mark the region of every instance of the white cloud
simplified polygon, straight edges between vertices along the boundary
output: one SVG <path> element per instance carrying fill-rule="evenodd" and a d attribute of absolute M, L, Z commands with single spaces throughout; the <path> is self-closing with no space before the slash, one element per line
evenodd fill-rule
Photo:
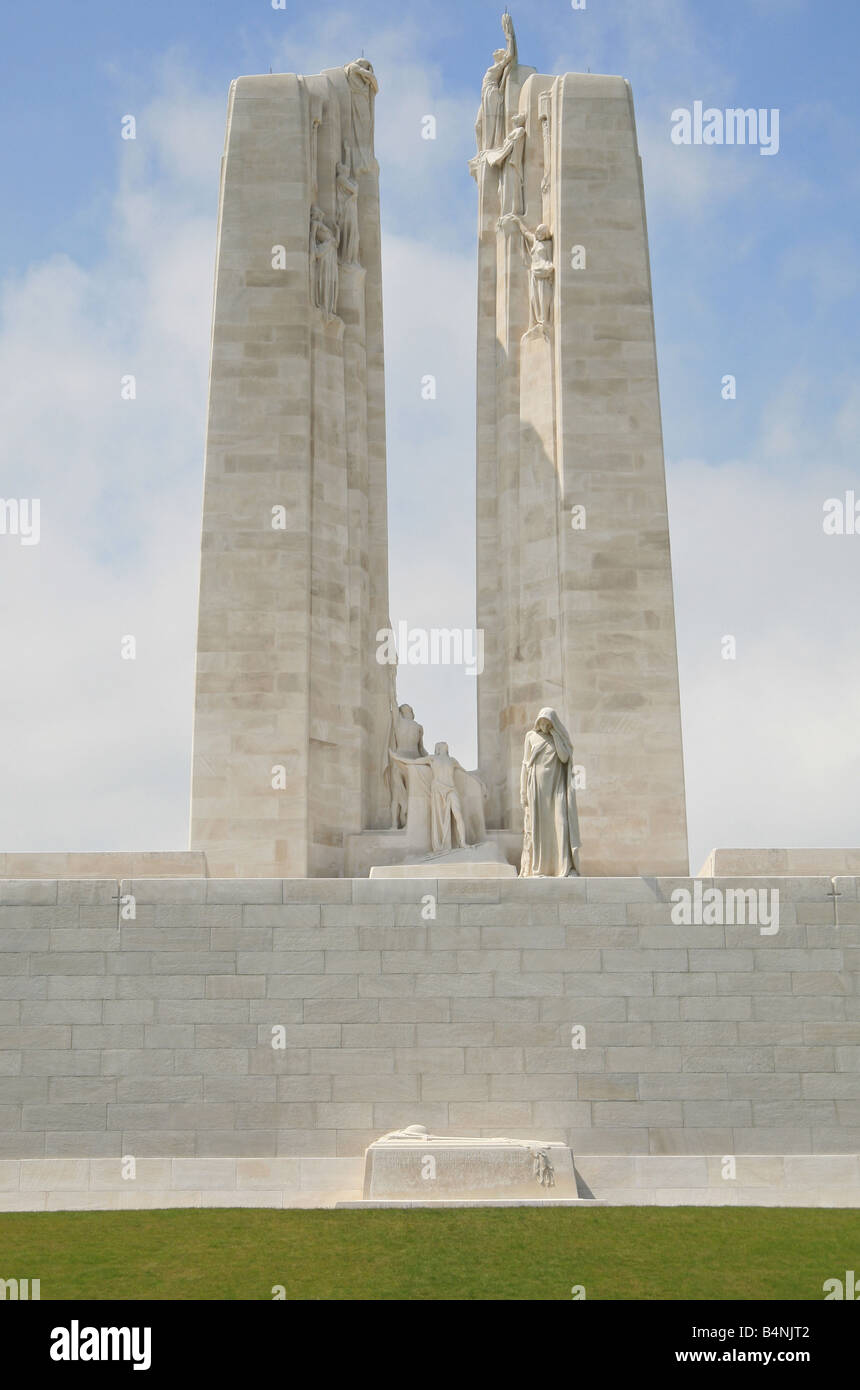
<path fill-rule="evenodd" d="M 681 462 L 670 471 L 670 519 L 676 598 L 691 858 L 695 870 L 712 847 L 838 846 L 860 843 L 860 806 L 856 792 L 860 755 L 854 694 L 860 680 L 860 660 L 851 617 L 860 561 L 860 536 L 825 536 L 822 526 L 824 500 L 857 485 L 858 479 L 833 438 L 819 442 L 833 462 L 818 475 L 799 472 L 764 440 L 755 460 L 710 467 L 695 461 Z M 737 660 L 723 660 L 720 647 L 726 634 L 737 639 Z"/>
<path fill-rule="evenodd" d="M 43 537 L 36 547 L 23 547 L 11 535 L 0 538 L 4 664 L 0 709 L 4 731 L 0 842 L 5 849 L 183 847 L 187 839 L 187 806 L 204 411 L 217 182 L 212 170 L 213 141 L 197 143 L 211 115 L 210 102 L 170 85 L 138 119 L 138 143 L 126 142 L 105 255 L 87 268 L 59 255 L 4 284 L 0 304 L 0 369 L 4 382 L 2 494 L 40 498 Z M 120 638 L 130 632 L 138 639 L 137 661 L 120 660 Z M 122 401 L 119 378 L 130 373 L 136 377 L 137 400 Z M 192 177 L 190 148 L 212 180 Z M 178 152 L 185 130 L 194 132 L 183 158 Z M 166 118 L 164 102 L 173 100 L 172 118 Z"/>
<path fill-rule="evenodd" d="M 223 144 L 224 101 L 182 86 L 169 63 L 153 98 L 137 115 L 137 141 L 123 144 L 105 254 L 87 268 L 60 254 L 5 283 L 0 300 L 0 369 L 4 380 L 2 493 L 8 497 L 40 497 L 42 544 L 23 548 L 15 537 L 0 537 L 0 620 L 6 662 L 0 697 L 3 743 L 0 847 L 7 849 L 182 848 L 186 845 L 205 405 L 219 155 Z M 463 626 L 474 623 L 473 463 L 475 310 L 471 244 L 423 243 L 388 235 L 385 241 L 388 383 L 392 395 L 392 566 L 397 597 L 393 612 L 413 624 Z M 474 738 L 474 682 L 458 671 L 436 669 L 406 683 L 433 737 L 447 737 L 464 758 Z M 437 401 L 421 402 L 418 382 L 426 371 L 438 376 Z M 137 661 L 120 660 L 120 638 L 130 632 L 138 639 Z M 120 378 L 135 375 L 137 400 L 120 400 Z M 385 130 L 402 131 L 402 113 L 390 109 Z M 427 594 L 435 594 L 439 617 L 427 607 Z"/>

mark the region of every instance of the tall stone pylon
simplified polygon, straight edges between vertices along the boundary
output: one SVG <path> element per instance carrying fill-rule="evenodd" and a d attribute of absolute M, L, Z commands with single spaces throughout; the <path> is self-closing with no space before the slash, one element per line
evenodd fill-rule
<path fill-rule="evenodd" d="M 376 632 L 389 624 L 382 303 L 378 168 L 373 149 L 375 79 L 371 65 L 364 59 L 316 75 L 243 76 L 231 84 L 221 174 L 205 469 L 192 780 L 191 847 L 206 851 L 211 876 L 268 877 L 338 876 L 343 872 L 344 835 L 391 824 L 382 774 L 392 672 L 376 661 Z"/>
<path fill-rule="evenodd" d="M 522 829 L 519 787 L 524 735 L 542 706 L 556 707 L 573 737 L 582 835 L 581 873 L 598 875 L 687 874 L 688 859 L 677 657 L 663 451 L 644 196 L 631 89 L 622 77 L 578 74 L 549 77 L 519 64 L 512 21 L 505 15 L 506 50 L 498 50 L 484 80 L 477 130 L 479 152 L 471 162 L 479 193 L 477 398 L 478 626 L 484 630 L 485 665 L 478 682 L 479 767 L 488 786 L 487 826 L 514 832 Z"/>

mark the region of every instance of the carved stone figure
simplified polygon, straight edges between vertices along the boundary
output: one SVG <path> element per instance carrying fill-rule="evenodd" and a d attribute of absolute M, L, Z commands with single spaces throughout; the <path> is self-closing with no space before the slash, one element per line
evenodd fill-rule
<path fill-rule="evenodd" d="M 309 103 L 310 129 L 310 148 L 311 174 L 314 197 L 318 196 L 319 183 L 318 154 L 319 132 L 325 109 L 325 104 L 319 96 L 311 95 Z"/>
<path fill-rule="evenodd" d="M 329 316 L 334 316 L 337 303 L 338 283 L 337 243 L 333 229 L 328 225 L 320 208 L 313 206 L 310 215 L 310 244 L 312 293 L 314 304 Z"/>
<path fill-rule="evenodd" d="M 524 179 L 524 163 L 526 139 L 526 115 L 519 113 L 512 117 L 510 132 L 498 149 L 488 150 L 485 155 L 487 164 L 498 169 L 501 215 L 522 214 L 525 210 Z"/>
<path fill-rule="evenodd" d="M 554 272 L 552 235 L 548 226 L 542 222 L 532 234 L 520 216 L 511 213 L 500 219 L 500 226 L 518 225 L 529 260 L 530 326 L 547 328 L 551 318 Z"/>
<path fill-rule="evenodd" d="M 521 774 L 520 797 L 524 813 L 524 836 L 520 876 L 559 877 L 578 875 L 580 836 L 575 794 L 571 739 L 554 709 L 544 708 L 540 712 L 531 731 L 526 734 Z"/>
<path fill-rule="evenodd" d="M 550 200 L 552 157 L 551 142 L 552 138 L 551 125 L 551 93 L 547 91 L 540 94 L 539 99 L 539 119 L 542 136 L 543 158 L 543 171 L 541 184 L 543 219 L 545 223 L 550 218 Z"/>
<path fill-rule="evenodd" d="M 344 69 L 351 93 L 351 108 L 353 163 L 352 174 L 358 174 L 371 168 L 374 160 L 374 98 L 380 88 L 369 60 L 361 58 L 346 65 Z"/>
<path fill-rule="evenodd" d="M 555 1187 L 555 1172 L 548 1151 L 546 1148 L 537 1150 L 534 1155 L 534 1174 L 539 1185 L 546 1188 Z"/>
<path fill-rule="evenodd" d="M 426 759 L 428 755 L 423 743 L 423 727 L 416 722 L 412 707 L 407 704 L 398 706 L 393 699 L 390 706 L 391 715 L 383 776 L 390 797 L 393 830 L 404 828 L 407 822 L 408 786 L 402 762 Z"/>
<path fill-rule="evenodd" d="M 446 742 L 436 742 L 434 754 L 408 759 L 412 762 L 430 766 L 432 777 L 430 792 L 430 821 L 431 849 L 434 854 L 449 852 L 453 849 L 466 847 L 467 843 L 465 825 L 460 798 L 455 782 L 455 771 L 465 772 L 457 760 L 450 755 Z M 391 753 L 394 761 L 403 761 L 398 753 Z"/>
<path fill-rule="evenodd" d="M 373 1142 L 375 1146 L 383 1145 L 418 1144 L 422 1146 L 437 1145 L 451 1148 L 460 1146 L 479 1149 L 491 1146 L 519 1147 L 535 1155 L 549 1155 L 550 1151 L 562 1151 L 566 1146 L 557 1141 L 512 1140 L 505 1137 L 482 1137 L 444 1136 L 429 1133 L 424 1125 L 414 1124 L 402 1129 L 388 1132 Z M 534 1175 L 538 1177 L 537 1168 Z"/>
<path fill-rule="evenodd" d="M 338 163 L 336 167 L 337 217 L 340 259 L 345 264 L 359 264 L 358 186 L 358 181 L 350 176 L 349 169 L 345 163 Z"/>
<path fill-rule="evenodd" d="M 512 68 L 517 65 L 517 45 L 511 16 L 507 12 L 502 17 L 502 25 L 506 38 L 506 48 L 493 51 L 493 63 L 486 72 L 482 84 L 481 105 L 476 124 L 477 152 L 498 148 L 504 140 L 506 131 L 506 106 L 508 78 Z"/>

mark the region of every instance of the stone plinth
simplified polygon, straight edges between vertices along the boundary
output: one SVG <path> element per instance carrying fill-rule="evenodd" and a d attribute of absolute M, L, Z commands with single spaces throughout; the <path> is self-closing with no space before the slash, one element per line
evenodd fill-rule
<path fill-rule="evenodd" d="M 401 864 L 370 867 L 370 879 L 439 877 L 446 878 L 505 878 L 516 877 L 517 871 L 513 865 L 509 864 L 501 848 L 493 841 L 486 841 L 480 844 Z"/>
<path fill-rule="evenodd" d="M 134 851 L 74 852 L 16 852 L 0 854 L 0 879 L 47 879 L 58 880 L 81 879 L 107 879 L 169 878 L 186 879 L 209 876 L 205 853 L 198 851 Z"/>
<path fill-rule="evenodd" d="M 573 1160 L 570 1148 L 558 1143 L 470 1139 L 417 1138 L 380 1141 L 368 1147 L 365 1158 L 364 1199 L 420 1199 L 427 1200 L 501 1198 L 578 1197 Z M 552 1173 L 553 1185 L 541 1185 L 535 1173 L 535 1157 L 539 1150 L 544 1154 Z"/>
<path fill-rule="evenodd" d="M 389 869 L 399 866 L 407 868 L 406 877 L 448 877 L 448 870 L 441 865 L 422 858 L 426 851 L 420 851 L 409 841 L 407 830 L 369 831 L 346 837 L 346 876 L 352 878 L 368 877 L 376 867 L 375 877 L 396 877 L 393 873 L 381 874 L 377 871 L 383 867 Z M 487 851 L 487 859 L 494 864 L 509 865 L 515 876 L 518 871 L 522 852 L 522 835 L 514 832 L 487 831 L 484 843 L 493 847 Z M 502 876 L 511 877 L 503 869 Z M 412 869 L 421 870 L 417 874 Z"/>

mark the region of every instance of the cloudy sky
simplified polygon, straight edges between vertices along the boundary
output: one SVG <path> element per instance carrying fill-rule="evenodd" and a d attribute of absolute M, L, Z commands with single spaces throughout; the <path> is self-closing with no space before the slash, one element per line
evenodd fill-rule
<path fill-rule="evenodd" d="M 500 37 L 498 0 L 336 4 L 234 0 L 117 6 L 114 0 L 76 0 L 75 6 L 7 6 L 0 22 L 3 217 L 0 221 L 0 497 L 41 499 L 40 544 L 0 534 L 0 850 L 184 848 L 187 828 L 206 373 L 219 161 L 229 80 L 242 73 L 319 70 L 366 53 L 381 79 L 376 121 L 383 204 L 392 616 L 418 626 L 474 624 L 474 463 L 475 185 L 466 171 L 482 74 Z M 860 653 L 856 629 L 860 536 L 823 533 L 824 501 L 860 489 L 860 308 L 859 7 L 851 0 L 591 0 L 579 11 L 566 0 L 513 3 L 521 59 L 541 71 L 620 72 L 632 81 L 644 164 L 669 492 L 692 869 L 713 846 L 860 845 Z M 457 672 L 403 671 L 399 694 L 413 702 L 431 741 L 446 736 L 463 763 L 475 763 L 474 680 Z M 780 152 L 763 158 L 756 148 L 673 145 L 670 113 L 694 103 L 780 110 Z M 420 399 L 423 374 L 437 376 L 437 400 Z M 121 400 L 120 379 L 135 375 L 137 399 Z M 436 116 L 437 140 L 420 139 L 424 115 Z M 722 400 L 721 379 L 736 376 L 737 400 Z M 122 117 L 135 116 L 137 140 L 121 139 Z M 120 657 L 124 636 L 136 637 L 136 661 Z M 722 659 L 724 635 L 736 638 L 736 660 Z"/>

